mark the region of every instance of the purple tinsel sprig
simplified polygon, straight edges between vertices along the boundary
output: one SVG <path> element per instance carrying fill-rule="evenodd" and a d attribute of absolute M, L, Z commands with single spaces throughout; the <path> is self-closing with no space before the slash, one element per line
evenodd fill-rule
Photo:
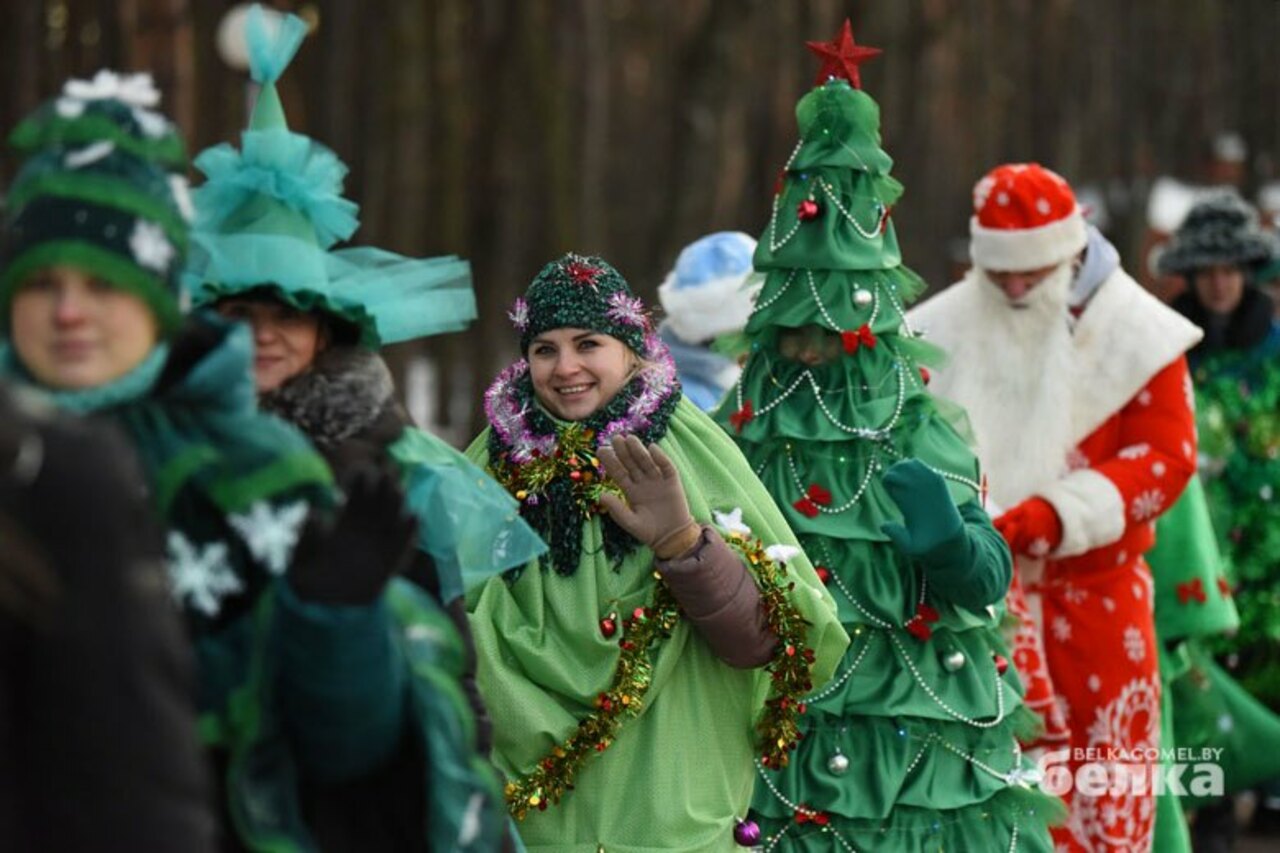
<path fill-rule="evenodd" d="M 605 312 L 606 317 L 613 322 L 642 329 L 648 329 L 649 324 L 643 301 L 637 297 L 628 296 L 625 292 L 619 291 L 608 296 L 608 307 Z"/>
<path fill-rule="evenodd" d="M 523 334 L 527 330 L 529 321 L 529 306 L 526 300 L 522 297 L 518 297 L 513 304 L 511 309 L 508 313 L 509 318 L 517 330 Z"/>

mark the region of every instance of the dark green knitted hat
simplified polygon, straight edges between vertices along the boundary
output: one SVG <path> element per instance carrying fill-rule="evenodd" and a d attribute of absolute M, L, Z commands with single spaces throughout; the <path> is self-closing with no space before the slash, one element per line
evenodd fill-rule
<path fill-rule="evenodd" d="M 587 329 L 615 337 L 637 353 L 645 353 L 645 338 L 651 326 L 643 301 L 635 297 L 623 276 L 608 263 L 597 257 L 569 254 L 546 265 L 534 279 L 524 297 L 517 300 L 509 316 L 521 334 L 521 349 L 526 352 L 533 338 L 547 331 L 565 327 Z"/>
<path fill-rule="evenodd" d="M 74 265 L 140 297 L 154 312 L 162 329 L 171 331 L 179 322 L 178 275 L 182 268 L 191 211 L 184 178 L 168 170 L 182 162 L 182 144 L 169 120 L 150 110 L 158 98 L 148 75 L 119 75 L 101 71 L 92 81 L 68 81 L 62 94 L 19 124 L 10 142 L 29 157 L 10 186 L 0 257 L 0 315 L 7 318 L 14 291 L 36 270 L 60 264 Z"/>
<path fill-rule="evenodd" d="M 1162 274 L 1186 275 L 1217 264 L 1238 266 L 1246 269 L 1272 258 L 1273 247 L 1259 227 L 1257 214 L 1252 207 L 1234 193 L 1221 193 L 1194 206 L 1159 258 L 1158 267 Z"/>

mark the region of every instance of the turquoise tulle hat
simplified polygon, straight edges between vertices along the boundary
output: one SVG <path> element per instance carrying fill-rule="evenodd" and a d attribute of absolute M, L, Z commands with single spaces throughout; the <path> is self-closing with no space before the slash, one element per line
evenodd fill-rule
<path fill-rule="evenodd" d="M 326 312 L 357 328 L 361 345 L 372 347 L 462 329 L 477 316 L 469 263 L 454 256 L 414 259 L 371 247 L 332 249 L 358 229 L 358 206 L 341 195 L 347 167 L 331 150 L 307 136 L 289 130 L 275 84 L 307 35 L 305 22 L 293 15 L 280 16 L 272 28 L 258 5 L 247 16 L 246 36 L 252 77 L 261 87 L 249 126 L 243 133 L 240 150 L 226 143 L 204 150 L 193 162 L 208 180 L 194 192 L 197 215 L 191 238 L 191 256 L 183 281 L 198 306 L 244 292 L 266 290 L 300 310 Z"/>

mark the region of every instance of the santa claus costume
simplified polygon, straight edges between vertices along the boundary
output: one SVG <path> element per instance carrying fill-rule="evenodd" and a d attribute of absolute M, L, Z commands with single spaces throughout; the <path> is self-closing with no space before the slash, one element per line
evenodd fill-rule
<path fill-rule="evenodd" d="M 1016 638 L 1017 664 L 1028 683 L 1028 701 L 1045 712 L 1045 767 L 1071 808 L 1069 823 L 1054 832 L 1062 850 L 1150 850 L 1155 803 L 1148 786 L 1127 783 L 1116 774 L 1152 772 L 1159 743 L 1160 684 L 1152 614 L 1152 578 L 1142 555 L 1154 545 L 1154 520 L 1177 499 L 1196 467 L 1196 439 L 1190 381 L 1184 353 L 1202 337 L 1199 329 L 1153 298 L 1120 268 L 1115 249 L 1086 224 L 1067 181 L 1036 164 L 1010 164 L 992 171 L 975 186 L 970 249 L 976 266 L 963 280 L 911 312 L 909 322 L 949 353 L 949 364 L 934 375 L 932 391 L 967 408 L 995 506 L 989 508 L 1016 557 L 1021 588 L 1025 592 L 1024 623 Z"/>

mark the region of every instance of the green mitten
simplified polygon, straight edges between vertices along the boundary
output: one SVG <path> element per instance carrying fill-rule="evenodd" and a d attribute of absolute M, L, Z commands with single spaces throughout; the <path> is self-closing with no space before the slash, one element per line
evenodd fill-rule
<path fill-rule="evenodd" d="M 1008 547 L 983 510 L 974 501 L 957 508 L 942 477 L 919 460 L 905 459 L 894 464 L 882 478 L 886 491 L 902 512 L 904 523 L 886 522 L 880 528 L 902 554 L 921 565 L 932 589 L 964 607 L 978 609 L 1002 599 L 1010 583 L 1012 567 Z"/>

